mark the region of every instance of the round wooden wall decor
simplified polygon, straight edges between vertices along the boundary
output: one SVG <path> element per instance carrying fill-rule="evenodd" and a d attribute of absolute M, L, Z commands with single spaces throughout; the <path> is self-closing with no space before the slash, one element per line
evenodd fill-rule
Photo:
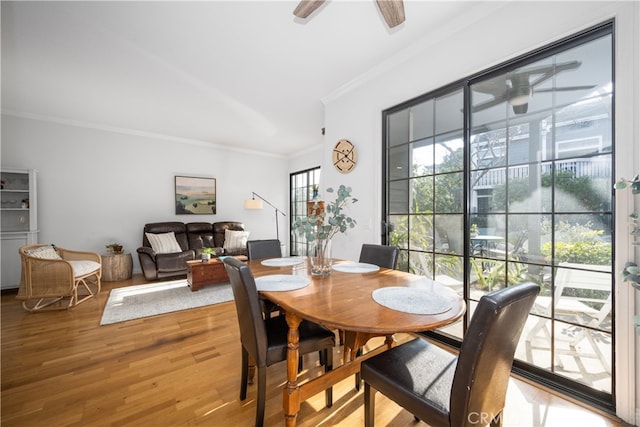
<path fill-rule="evenodd" d="M 357 157 L 356 149 L 352 143 L 345 139 L 341 139 L 336 144 L 333 150 L 332 157 L 333 164 L 338 171 L 342 173 L 349 173 L 356 167 Z"/>

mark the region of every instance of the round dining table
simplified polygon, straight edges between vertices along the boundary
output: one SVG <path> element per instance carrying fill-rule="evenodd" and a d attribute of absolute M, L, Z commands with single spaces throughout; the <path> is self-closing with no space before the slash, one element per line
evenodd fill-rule
<path fill-rule="evenodd" d="M 311 276 L 307 257 L 264 260 L 247 261 L 256 281 L 257 288 L 263 298 L 270 300 L 284 310 L 288 326 L 287 381 L 283 393 L 283 404 L 286 426 L 295 426 L 301 402 L 351 375 L 358 373 L 362 361 L 389 348 L 394 345 L 393 334 L 421 332 L 445 326 L 458 321 L 465 313 L 466 305 L 462 297 L 447 287 L 425 277 L 397 270 L 378 267 L 374 265 L 335 260 L 330 276 L 320 277 Z M 298 326 L 302 320 L 308 320 L 344 332 L 344 359 L 342 365 L 301 385 L 297 383 L 298 365 Z M 385 345 L 361 355 L 357 352 L 373 337 L 386 337 Z"/>

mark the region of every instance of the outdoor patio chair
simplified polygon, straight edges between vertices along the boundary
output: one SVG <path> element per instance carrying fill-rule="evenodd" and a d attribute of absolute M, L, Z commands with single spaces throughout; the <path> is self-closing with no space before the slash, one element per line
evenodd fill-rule
<path fill-rule="evenodd" d="M 560 354 L 567 354 L 576 358 L 584 357 L 595 358 L 600 361 L 607 372 L 611 373 L 611 364 L 609 358 L 605 356 L 597 342 L 592 329 L 611 329 L 603 324 L 609 317 L 612 307 L 612 282 L 610 266 L 569 263 L 560 263 L 556 271 L 554 297 L 554 318 L 576 324 L 579 331 L 568 338 L 569 350 L 561 350 L 556 345 L 556 363 L 562 367 L 563 363 L 561 358 L 557 357 Z M 549 318 L 552 314 L 551 308 L 552 300 L 550 296 L 539 296 L 536 300 L 533 312 L 541 315 L 536 324 L 527 335 L 526 340 L 531 348 L 531 343 L 541 331 L 548 339 L 550 335 L 548 328 Z M 593 353 L 586 353 L 581 351 L 578 344 L 585 339 L 593 351 Z"/>

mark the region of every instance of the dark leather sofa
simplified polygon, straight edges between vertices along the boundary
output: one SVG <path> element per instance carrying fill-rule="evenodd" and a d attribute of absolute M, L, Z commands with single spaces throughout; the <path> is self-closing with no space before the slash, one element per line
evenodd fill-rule
<path fill-rule="evenodd" d="M 246 247 L 231 251 L 224 249 L 225 229 L 244 231 L 244 224 L 240 222 L 230 221 L 212 223 L 202 222 L 185 223 L 181 222 L 169 222 L 149 223 L 144 225 L 142 246 L 137 249 L 139 261 L 146 280 L 155 280 L 182 277 L 186 277 L 187 273 L 186 261 L 200 258 L 202 249 L 206 247 L 213 247 L 217 255 L 247 255 Z M 182 252 L 156 254 L 145 233 L 163 234 L 173 232 Z"/>

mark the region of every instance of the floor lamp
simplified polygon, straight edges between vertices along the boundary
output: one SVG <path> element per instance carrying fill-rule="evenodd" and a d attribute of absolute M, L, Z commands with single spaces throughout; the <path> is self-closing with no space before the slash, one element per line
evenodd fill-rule
<path fill-rule="evenodd" d="M 268 201 L 256 193 L 252 191 L 252 199 L 245 199 L 244 204 L 245 209 L 263 209 L 263 201 L 275 209 L 275 215 L 276 231 L 277 239 L 279 240 L 278 215 L 286 216 L 284 212 L 281 211 Z M 258 199 L 255 198 L 258 197 Z"/>

